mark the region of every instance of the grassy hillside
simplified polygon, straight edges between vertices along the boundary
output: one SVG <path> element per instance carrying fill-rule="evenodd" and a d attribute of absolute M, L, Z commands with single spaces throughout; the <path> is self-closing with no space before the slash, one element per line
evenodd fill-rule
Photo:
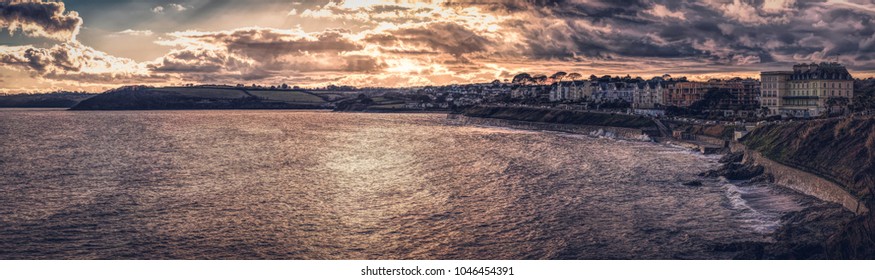
<path fill-rule="evenodd" d="M 279 101 L 297 103 L 323 103 L 326 101 L 320 97 L 306 92 L 300 91 L 290 91 L 268 90 L 248 90 L 249 93 L 261 99 Z"/>
<path fill-rule="evenodd" d="M 107 92 L 81 102 L 71 109 L 76 110 L 132 110 L 203 109 L 323 109 L 330 108 L 330 104 L 318 97 L 303 92 L 283 91 L 263 91 L 255 90 L 251 91 L 233 88 L 146 88 L 128 87 Z"/>
<path fill-rule="evenodd" d="M 875 186 L 875 118 L 847 118 L 827 120 L 768 125 L 754 130 L 742 142 L 750 148 L 758 151 L 770 159 L 820 175 L 845 186 L 850 193 L 860 198 L 871 198 L 872 190 Z"/>
<path fill-rule="evenodd" d="M 182 95 L 188 97 L 210 99 L 236 99 L 245 98 L 250 96 L 240 89 L 230 88 L 198 88 L 176 87 L 169 87 L 165 88 L 160 88 L 146 89 L 147 92 L 166 93 L 173 93 Z"/>
<path fill-rule="evenodd" d="M 599 113 L 551 109 L 535 108 L 503 107 L 474 107 L 463 110 L 463 114 L 467 116 L 474 117 L 494 118 L 512 120 L 535 122 L 569 124 L 603 126 L 633 128 L 655 128 L 655 123 L 646 117 L 617 114 Z"/>

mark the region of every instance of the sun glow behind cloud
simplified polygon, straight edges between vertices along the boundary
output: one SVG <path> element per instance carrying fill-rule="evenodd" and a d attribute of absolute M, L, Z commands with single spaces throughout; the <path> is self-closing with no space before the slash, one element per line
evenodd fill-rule
<path fill-rule="evenodd" d="M 0 91 L 24 90 L 23 84 L 38 81 L 62 88 L 109 88 L 127 84 L 212 83 L 286 83 L 305 86 L 344 84 L 359 86 L 412 86 L 502 80 L 522 71 L 545 74 L 561 71 L 601 75 L 659 75 L 666 73 L 704 79 L 713 77 L 754 76 L 761 70 L 783 69 L 792 63 L 841 59 L 859 77 L 875 71 L 875 31 L 871 4 L 860 1 L 830 1 L 818 3 L 790 0 L 753 3 L 738 0 L 680 1 L 642 0 L 628 1 L 574 0 L 538 1 L 509 0 L 363 1 L 326 1 L 295 3 L 271 1 L 213 3 L 213 1 L 189 0 L 170 4 L 156 1 L 130 2 L 143 8 L 138 22 L 129 9 L 106 9 L 106 18 L 131 16 L 130 22 L 83 27 L 83 22 L 102 22 L 102 14 L 84 13 L 92 16 L 83 20 L 70 4 L 35 1 L 17 4 L 3 1 L 0 27 L 18 36 L 22 35 L 45 40 L 39 44 L 7 45 L 0 48 L 0 74 L 5 73 Z M 100 51 L 139 47 L 146 43 L 166 52 L 135 61 L 115 52 Z M 152 7 L 164 6 L 164 13 L 153 13 Z M 49 12 L 45 14 L 27 12 L 41 9 Z M 100 9 L 99 4 L 78 7 Z M 80 31 L 88 43 L 78 40 Z"/>

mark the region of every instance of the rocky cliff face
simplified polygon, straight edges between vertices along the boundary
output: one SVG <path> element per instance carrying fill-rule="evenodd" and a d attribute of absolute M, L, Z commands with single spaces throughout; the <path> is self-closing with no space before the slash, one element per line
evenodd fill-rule
<path fill-rule="evenodd" d="M 875 204 L 875 135 L 875 118 L 846 118 L 838 119 L 766 125 L 753 131 L 741 141 L 748 147 L 759 152 L 764 156 L 774 161 L 803 170 L 839 184 L 849 193 L 865 203 L 870 210 Z M 832 258 L 851 259 L 868 259 L 875 258 L 875 215 L 870 211 L 859 216 L 830 238 L 826 247 L 827 254 Z"/>

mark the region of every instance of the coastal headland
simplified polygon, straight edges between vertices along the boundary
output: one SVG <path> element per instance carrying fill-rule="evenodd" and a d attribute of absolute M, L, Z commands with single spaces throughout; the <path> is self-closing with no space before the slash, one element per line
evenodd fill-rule
<path fill-rule="evenodd" d="M 172 87 L 164 88 L 155 88 L 132 86 L 109 91 L 82 101 L 69 109 L 74 110 L 172 110 L 227 109 L 331 109 L 329 102 L 324 98 L 305 91 L 289 91 L 245 89 L 229 87 L 216 87 L 206 88 L 188 87 L 176 88 Z"/>

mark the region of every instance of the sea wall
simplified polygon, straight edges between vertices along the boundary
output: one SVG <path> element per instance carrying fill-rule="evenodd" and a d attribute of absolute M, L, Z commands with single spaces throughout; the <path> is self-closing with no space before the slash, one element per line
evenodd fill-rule
<path fill-rule="evenodd" d="M 569 124 L 534 122 L 503 119 L 474 117 L 470 117 L 458 114 L 450 114 L 448 117 L 448 123 L 454 125 L 475 125 L 505 127 L 517 129 L 534 130 L 546 130 L 588 135 L 596 137 L 604 137 L 638 141 L 652 141 L 650 137 L 641 129 L 617 127 L 600 126 Z"/>
<path fill-rule="evenodd" d="M 874 200 L 873 193 L 875 189 L 875 118 L 844 118 L 836 119 L 768 124 L 757 128 L 741 139 L 742 143 L 751 150 L 759 152 L 762 156 L 781 164 L 811 173 L 842 186 L 849 193 L 863 201 Z"/>
<path fill-rule="evenodd" d="M 875 207 L 875 139 L 875 118 L 867 117 L 852 117 L 846 118 L 799 122 L 776 123 L 758 127 L 740 140 L 750 151 L 750 158 L 762 165 L 768 165 L 778 181 L 785 185 L 825 200 L 839 203 L 856 213 L 857 217 L 840 228 L 839 232 L 830 237 L 825 247 L 828 257 L 836 259 L 875 259 L 875 214 L 869 210 Z"/>
<path fill-rule="evenodd" d="M 817 198 L 823 200 L 839 204 L 858 215 L 867 214 L 869 210 L 864 202 L 855 197 L 838 184 L 820 177 L 816 175 L 776 162 L 765 157 L 759 152 L 749 149 L 743 145 L 735 143 L 732 147 L 733 152 L 745 152 L 744 162 L 764 166 L 765 172 L 772 175 L 776 184 L 786 187 Z"/>

